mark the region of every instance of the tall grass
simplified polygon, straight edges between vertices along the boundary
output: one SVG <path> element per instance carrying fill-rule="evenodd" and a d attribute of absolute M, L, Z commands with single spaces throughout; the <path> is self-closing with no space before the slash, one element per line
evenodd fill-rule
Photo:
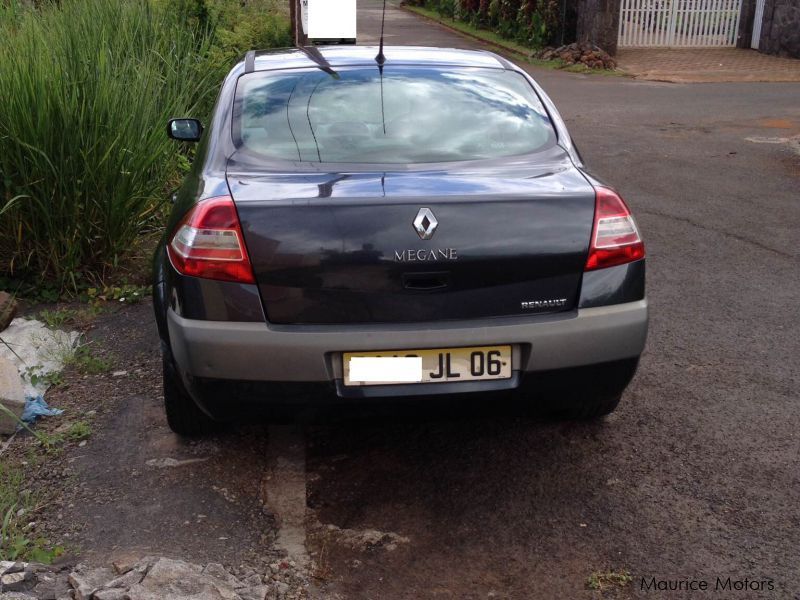
<path fill-rule="evenodd" d="M 77 288 L 83 276 L 115 263 L 127 253 L 163 206 L 169 180 L 174 180 L 182 158 L 175 143 L 167 139 L 164 127 L 169 116 L 205 115 L 229 65 L 208 23 L 194 23 L 176 8 L 179 2 L 154 2 L 147 0 L 71 0 L 27 10 L 13 0 L 0 6 L 0 169 L 0 274 L 47 279 L 65 287 Z M 191 0 L 196 5 L 204 5 L 203 0 Z"/>

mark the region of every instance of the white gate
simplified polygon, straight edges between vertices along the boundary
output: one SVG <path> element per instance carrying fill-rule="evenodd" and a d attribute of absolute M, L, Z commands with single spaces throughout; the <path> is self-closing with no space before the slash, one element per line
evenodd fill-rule
<path fill-rule="evenodd" d="M 618 47 L 732 47 L 736 44 L 742 0 L 621 0 L 621 4 L 618 43 Z"/>

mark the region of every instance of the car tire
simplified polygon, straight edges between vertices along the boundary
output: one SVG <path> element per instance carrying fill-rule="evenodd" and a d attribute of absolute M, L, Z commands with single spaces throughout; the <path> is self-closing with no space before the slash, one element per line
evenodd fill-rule
<path fill-rule="evenodd" d="M 562 420 L 589 420 L 602 418 L 616 409 L 627 386 L 635 374 L 638 366 L 638 358 L 634 358 L 573 369 L 552 372 L 533 380 L 527 388 L 532 391 L 519 390 L 516 396 L 523 414 Z"/>
<path fill-rule="evenodd" d="M 173 432 L 179 435 L 187 437 L 197 437 L 209 434 L 219 429 L 221 424 L 212 419 L 201 410 L 186 391 L 177 371 L 170 351 L 166 349 L 162 351 L 163 373 L 163 386 L 165 410 L 168 425 Z"/>
<path fill-rule="evenodd" d="M 545 416 L 556 419 L 571 420 L 590 420 L 599 419 L 613 412 L 618 405 L 621 399 L 622 393 L 611 395 L 604 395 L 589 397 L 585 397 L 581 399 L 572 398 L 570 402 L 559 402 L 555 400 L 549 402 L 545 402 Z"/>

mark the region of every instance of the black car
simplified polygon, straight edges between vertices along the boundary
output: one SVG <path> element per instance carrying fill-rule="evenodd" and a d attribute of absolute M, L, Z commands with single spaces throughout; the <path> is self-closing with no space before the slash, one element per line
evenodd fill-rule
<path fill-rule="evenodd" d="M 534 408 L 572 418 L 598 417 L 613 410 L 636 370 L 647 334 L 644 245 L 628 208 L 616 192 L 588 174 L 553 103 L 530 76 L 507 60 L 488 52 L 390 46 L 376 63 L 376 48 L 339 46 L 250 53 L 226 77 L 208 129 L 191 119 L 172 119 L 167 130 L 174 139 L 199 142 L 193 170 L 179 190 L 166 235 L 155 257 L 155 309 L 163 350 L 165 402 L 169 424 L 176 433 L 196 436 L 247 411 L 293 402 L 378 401 L 382 398 L 509 391 Z"/>

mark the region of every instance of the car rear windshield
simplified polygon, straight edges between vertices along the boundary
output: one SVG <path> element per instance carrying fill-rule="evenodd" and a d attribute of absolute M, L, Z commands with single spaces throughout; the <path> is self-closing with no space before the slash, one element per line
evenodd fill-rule
<path fill-rule="evenodd" d="M 376 66 L 346 69 L 333 74 L 317 69 L 313 70 L 254 73 L 242 76 L 238 82 L 234 109 L 233 136 L 239 148 L 271 159 L 331 163 L 427 163 L 487 159 L 531 153 L 555 144 L 555 134 L 549 118 L 536 93 L 523 76 L 512 71 L 483 68 L 427 68 L 403 66 L 385 67 L 382 74 Z"/>

